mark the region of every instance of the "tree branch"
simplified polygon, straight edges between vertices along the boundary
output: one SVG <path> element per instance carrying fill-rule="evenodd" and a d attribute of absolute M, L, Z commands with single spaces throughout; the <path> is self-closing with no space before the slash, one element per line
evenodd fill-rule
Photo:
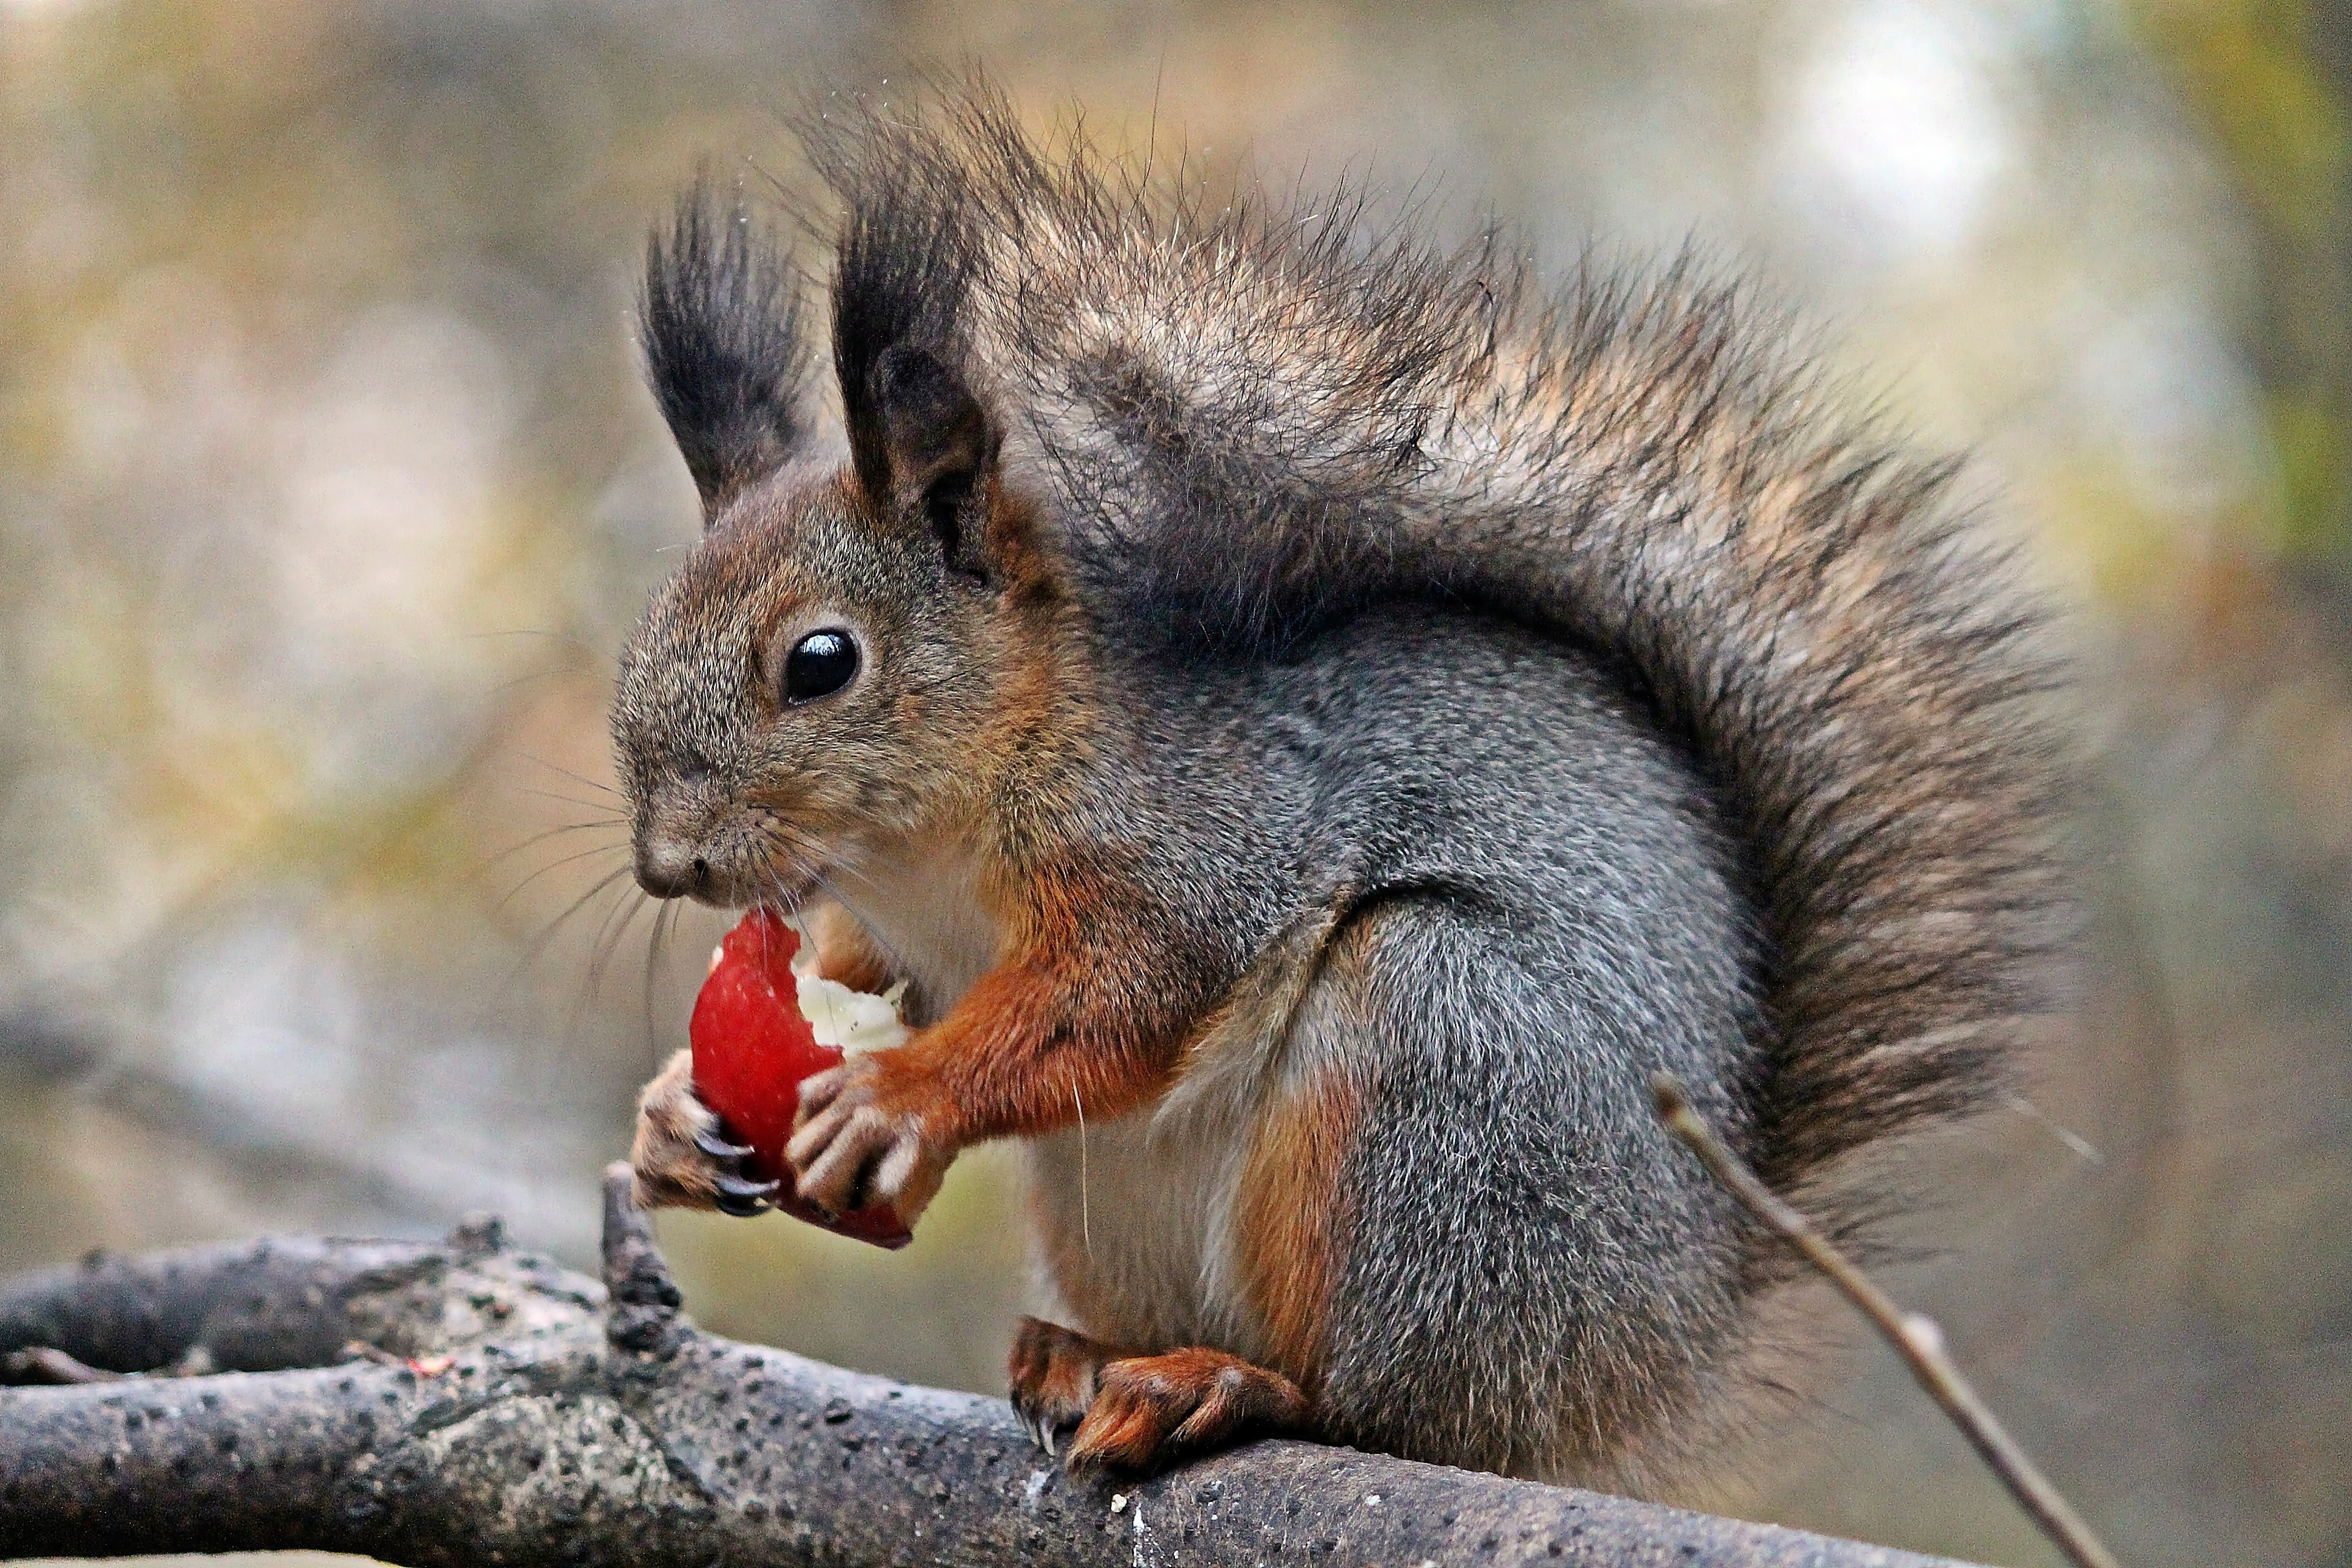
<path fill-rule="evenodd" d="M 700 1333 L 677 1314 L 678 1294 L 627 1191 L 625 1166 L 607 1178 L 604 1288 L 508 1247 L 490 1226 L 462 1229 L 445 1245 L 301 1239 L 87 1263 L 0 1288 L 0 1352 L 45 1347 L 127 1379 L 0 1391 L 0 1556 L 314 1548 L 420 1564 L 669 1564 L 1258 1563 L 1728 1563 L 1853 1568 L 1925 1568 L 1933 1560 L 1759 1525 L 1296 1442 L 1260 1442 L 1143 1482 L 1070 1477 L 1032 1447 L 1003 1401 L 908 1386 Z M 208 1360 L 213 1375 L 155 1374 Z"/>

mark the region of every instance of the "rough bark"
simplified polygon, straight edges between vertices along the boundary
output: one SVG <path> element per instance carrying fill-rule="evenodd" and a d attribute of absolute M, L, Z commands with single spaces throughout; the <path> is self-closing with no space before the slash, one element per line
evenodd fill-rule
<path fill-rule="evenodd" d="M 0 1353 L 43 1347 L 63 1354 L 18 1363 L 29 1376 L 68 1363 L 131 1377 L 0 1391 L 0 1556 L 315 1547 L 418 1564 L 854 1564 L 1424 1563 L 1744 1564 L 1918 1568 L 1936 1560 L 1749 1523 L 1296 1442 L 1260 1442 L 1145 1481 L 1070 1477 L 1030 1445 L 1002 1401 L 908 1386 L 701 1333 L 689 1324 L 623 1175 L 607 1184 L 604 1288 L 508 1247 L 493 1222 L 461 1226 L 446 1244 L 294 1239 L 83 1264 L 0 1287 Z"/>

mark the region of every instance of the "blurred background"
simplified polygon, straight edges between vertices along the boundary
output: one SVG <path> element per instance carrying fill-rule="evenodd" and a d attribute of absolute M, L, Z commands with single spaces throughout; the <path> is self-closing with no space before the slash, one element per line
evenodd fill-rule
<path fill-rule="evenodd" d="M 1937 1205 L 1895 1283 L 1942 1320 L 1995 1404 L 2133 1563 L 2352 1564 L 2352 10 L 2336 0 L 1572 0 L 1525 5 L 629 4 L 627 0 L 0 0 L 0 1267 L 289 1227 L 418 1233 L 496 1207 L 527 1243 L 587 1258 L 598 1164 L 625 1149 L 634 1089 L 677 1044 L 718 920 L 689 915 L 657 952 L 626 873 L 602 718 L 617 639 L 698 526 L 691 487 L 635 377 L 628 316 L 640 237 L 702 158 L 756 189 L 806 181 L 775 111 L 812 90 L 889 92 L 908 61 L 987 61 L 1041 126 L 1081 101 L 1097 131 L 1290 187 L 1352 173 L 1422 195 L 1441 234 L 1499 210 L 1563 264 L 1589 243 L 1638 256 L 1694 237 L 1807 307 L 1859 384 L 1933 442 L 1978 451 L 1975 485 L 2071 611 L 2093 783 L 2081 823 L 2092 960 L 2024 1098 L 1913 1158 Z M 1012 1163 L 987 1151 L 963 1161 L 914 1247 L 888 1256 L 790 1223 L 664 1221 L 693 1310 L 710 1327 L 880 1372 L 994 1391 L 1024 1279 Z M 1734 1512 L 2005 1563 L 2054 1562 L 1877 1346 L 1844 1331 L 1802 1381 L 1806 1398 L 1695 1501 Z"/>

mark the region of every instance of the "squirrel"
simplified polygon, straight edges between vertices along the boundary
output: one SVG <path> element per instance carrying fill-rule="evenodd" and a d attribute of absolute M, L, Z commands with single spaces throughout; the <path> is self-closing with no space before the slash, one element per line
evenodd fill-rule
<path fill-rule="evenodd" d="M 1789 351 L 1780 319 L 1685 259 L 1643 274 L 1584 266 L 1551 288 L 1492 233 L 1454 253 L 1366 226 L 1360 195 L 1292 212 L 1207 198 L 1065 136 L 1036 140 L 980 79 L 811 126 L 810 157 L 843 205 L 830 286 L 830 351 L 846 453 L 817 430 L 807 313 L 788 247 L 698 184 L 650 242 L 639 307 L 648 382 L 699 491 L 706 532 L 627 641 L 611 716 L 641 886 L 656 897 L 777 908 L 805 922 L 824 973 L 866 990 L 906 979 L 910 1038 L 806 1081 L 788 1158 L 799 1193 L 836 1212 L 887 1200 L 912 1221 L 962 1148 L 1024 1140 L 1035 1247 L 1055 1309 L 1019 1326 L 1009 1374 L 1019 1416 L 1066 1464 L 1146 1470 L 1255 1432 L 1281 1432 L 1506 1474 L 1643 1491 L 1684 1477 L 1719 1438 L 1786 1262 L 1654 1120 L 1650 1076 L 1669 1069 L 1724 1139 L 1778 1191 L 1851 1219 L 1870 1205 L 1833 1179 L 1857 1152 L 1981 1106 L 2007 1082 L 2054 946 L 2057 747 L 2045 616 L 1942 462 L 1911 457 Z M 757 1212 L 762 1198 L 678 1054 L 642 1096 L 635 1157 L 641 1201 Z"/>

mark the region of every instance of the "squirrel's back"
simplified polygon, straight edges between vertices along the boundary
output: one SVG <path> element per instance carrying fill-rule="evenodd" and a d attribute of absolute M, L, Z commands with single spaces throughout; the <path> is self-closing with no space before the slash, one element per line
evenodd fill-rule
<path fill-rule="evenodd" d="M 1104 636 L 1150 640 L 1169 658 L 1264 654 L 1379 602 L 1430 600 L 1516 620 L 1591 651 L 1692 763 L 1719 804 L 1758 922 L 1759 1019 L 1744 1152 L 1775 1187 L 1822 1203 L 1839 1158 L 1885 1136 L 1979 1106 L 2002 1079 L 2056 927 L 2050 668 L 2008 556 L 1954 495 L 1954 464 L 1915 458 L 1843 408 L 1822 377 L 1787 353 L 1785 324 L 1684 262 L 1643 278 L 1584 268 L 1549 289 L 1493 235 L 1451 257 L 1402 238 L 1363 244 L 1349 197 L 1289 213 L 1202 200 L 1099 163 L 1082 143 L 1042 149 L 984 85 L 898 118 L 856 113 L 818 129 L 814 152 L 848 208 L 835 290 L 836 365 L 845 388 L 860 385 L 885 344 L 933 342 L 1008 410 L 1007 458 L 1049 485 L 1065 552 Z"/>

